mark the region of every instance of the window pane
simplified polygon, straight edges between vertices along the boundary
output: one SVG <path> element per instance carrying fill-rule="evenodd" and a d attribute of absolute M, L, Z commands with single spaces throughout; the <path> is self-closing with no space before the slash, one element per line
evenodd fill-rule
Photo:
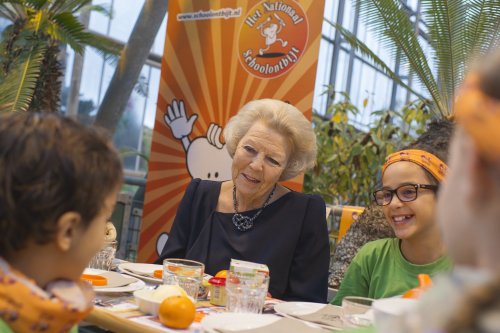
<path fill-rule="evenodd" d="M 319 54 L 314 93 L 313 104 L 313 109 L 320 114 L 325 114 L 327 106 L 328 99 L 327 94 L 323 94 L 327 89 L 329 82 L 331 63 L 332 56 L 333 50 L 333 45 L 325 40 L 321 40 Z"/>
<path fill-rule="evenodd" d="M 96 12 L 91 12 L 89 24 L 89 29 L 104 35 L 108 35 L 108 27 L 110 23 L 110 19 L 106 16 L 100 13 Z M 106 8 L 112 12 L 112 4 L 111 0 L 94 0 L 94 5 L 101 5 Z"/>
<path fill-rule="evenodd" d="M 113 7 L 113 19 L 110 26 L 109 36 L 124 42 L 128 41 L 130 34 L 141 11 L 145 0 L 115 0 Z"/>

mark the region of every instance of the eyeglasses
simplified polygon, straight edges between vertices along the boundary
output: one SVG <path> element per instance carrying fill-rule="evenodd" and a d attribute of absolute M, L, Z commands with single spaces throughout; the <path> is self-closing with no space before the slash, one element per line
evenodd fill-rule
<path fill-rule="evenodd" d="M 380 206 L 384 206 L 390 204 L 392 200 L 394 193 L 401 202 L 410 202 L 416 200 L 419 189 L 428 189 L 436 192 L 438 188 L 438 185 L 422 184 L 405 184 L 393 190 L 391 189 L 383 189 L 373 192 L 373 194 L 376 204 Z"/>

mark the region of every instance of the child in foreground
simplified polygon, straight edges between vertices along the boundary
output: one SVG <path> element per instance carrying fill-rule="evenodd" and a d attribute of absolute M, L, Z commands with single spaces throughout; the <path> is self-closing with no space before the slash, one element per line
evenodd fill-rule
<path fill-rule="evenodd" d="M 382 209 L 386 219 L 393 229 L 396 237 L 378 240 L 368 243 L 361 248 L 347 270 L 338 292 L 332 303 L 339 306 L 345 296 L 362 296 L 376 299 L 400 295 L 418 285 L 417 274 L 433 275 L 439 272 L 452 270 L 452 263 L 447 256 L 435 216 L 436 194 L 447 170 L 446 162 L 449 142 L 453 127 L 448 120 L 430 123 L 429 130 L 407 148 L 388 156 L 382 170 L 382 187 L 373 193 L 375 201 Z"/>
<path fill-rule="evenodd" d="M 414 320 L 421 326 L 405 328 L 407 332 L 500 332 L 500 183 L 500 50 L 482 59 L 480 64 L 467 76 L 460 90 L 454 108 L 457 121 L 457 130 L 453 138 L 450 150 L 450 172 L 445 181 L 439 196 L 437 213 L 447 248 L 456 265 L 450 277 L 437 280 L 434 288 L 424 296 L 419 307 L 419 320 Z"/>
<path fill-rule="evenodd" d="M 85 127 L 70 119 L 56 115 L 21 112 L 0 115 L 0 332 L 76 332 L 76 324 L 86 316 L 92 308 L 93 291 L 90 285 L 80 281 L 80 276 L 90 259 L 103 245 L 106 222 L 112 213 L 122 178 L 122 168 L 120 159 L 109 140 L 96 130 Z"/>

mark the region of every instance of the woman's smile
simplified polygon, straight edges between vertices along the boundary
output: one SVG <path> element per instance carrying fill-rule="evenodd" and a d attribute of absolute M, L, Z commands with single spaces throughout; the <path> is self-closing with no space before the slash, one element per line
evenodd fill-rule
<path fill-rule="evenodd" d="M 245 173 L 241 173 L 241 174 L 245 180 L 250 181 L 248 182 L 256 184 L 260 183 L 261 182 L 257 179 L 253 177 L 252 177 Z"/>

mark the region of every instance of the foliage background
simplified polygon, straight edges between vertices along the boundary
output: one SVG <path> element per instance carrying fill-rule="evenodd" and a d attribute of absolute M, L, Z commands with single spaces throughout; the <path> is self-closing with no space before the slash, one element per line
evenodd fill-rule
<path fill-rule="evenodd" d="M 305 174 L 304 183 L 304 192 L 320 194 L 327 204 L 342 205 L 368 206 L 372 200 L 371 192 L 375 190 L 379 183 L 381 167 L 388 155 L 402 148 L 410 143 L 424 131 L 432 116 L 425 101 L 416 101 L 404 107 L 401 111 L 383 110 L 373 112 L 371 116 L 372 121 L 367 128 L 360 128 L 351 121 L 360 111 L 356 106 L 352 104 L 348 95 L 343 92 L 335 92 L 331 88 L 328 92 L 333 101 L 336 94 L 341 95 L 340 100 L 329 105 L 326 118 L 313 113 L 313 124 L 316 135 L 318 148 L 317 165 Z M 369 102 L 365 99 L 364 106 Z"/>

